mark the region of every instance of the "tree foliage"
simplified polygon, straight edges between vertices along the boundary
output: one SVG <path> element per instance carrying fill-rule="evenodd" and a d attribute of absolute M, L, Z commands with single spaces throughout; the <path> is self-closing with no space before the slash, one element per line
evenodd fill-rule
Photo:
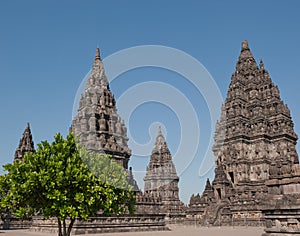
<path fill-rule="evenodd" d="M 100 210 L 106 215 L 114 213 L 119 214 L 123 213 L 128 210 L 131 214 L 134 210 L 134 196 L 126 179 L 126 171 L 109 156 L 91 153 L 76 144 L 75 135 L 69 134 L 65 140 L 60 134 L 57 134 L 52 144 L 45 141 L 38 145 L 38 150 L 34 153 L 27 153 L 24 157 L 23 161 L 15 161 L 14 163 L 5 165 L 4 168 L 8 173 L 2 177 L 2 182 L 9 190 L 6 195 L 2 198 L 2 205 L 9 208 L 14 215 L 18 217 L 25 217 L 34 214 L 38 214 L 42 215 L 46 218 L 53 217 L 57 217 L 58 223 L 59 235 L 70 235 L 72 227 L 76 218 L 85 219 L 94 215 Z M 67 227 L 66 222 L 70 222 Z"/>
<path fill-rule="evenodd" d="M 3 229 L 8 229 L 9 225 L 10 212 L 8 208 L 3 204 L 2 203 L 2 199 L 7 195 L 9 187 L 8 185 L 8 181 L 6 179 L 4 175 L 0 176 L 0 213 L 1 219 L 3 223 Z"/>

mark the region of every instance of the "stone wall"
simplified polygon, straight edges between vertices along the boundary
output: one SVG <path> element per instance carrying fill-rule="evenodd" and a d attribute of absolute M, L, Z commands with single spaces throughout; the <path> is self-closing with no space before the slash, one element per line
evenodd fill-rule
<path fill-rule="evenodd" d="M 9 217 L 2 221 L 0 221 L 0 229 L 9 230 L 23 229 L 27 229 L 31 227 L 32 221 L 30 220 L 21 220 L 17 219 L 14 217 Z"/>
<path fill-rule="evenodd" d="M 264 208 L 263 212 L 265 216 L 266 224 L 265 232 L 262 236 L 279 236 L 300 235 L 300 193 L 299 189 L 300 181 L 300 164 L 295 164 L 295 165 L 288 167 L 284 165 L 273 165 L 271 169 L 270 176 L 270 180 L 266 181 L 266 185 L 268 186 L 269 194 L 269 204 Z"/>
<path fill-rule="evenodd" d="M 105 217 L 101 216 L 95 217 L 91 217 L 86 221 L 76 220 L 73 227 L 71 235 L 88 234 L 108 233 L 123 232 L 151 231 L 156 231 L 169 230 L 166 226 L 164 219 L 164 215 L 151 215 L 146 215 L 122 216 L 117 216 Z M 34 217 L 32 225 L 30 229 L 36 232 L 40 232 L 57 233 L 57 220 L 53 218 L 46 220 L 41 217 Z"/>
<path fill-rule="evenodd" d="M 281 209 L 266 210 L 265 213 L 266 224 L 265 233 L 261 236 L 285 236 L 300 235 L 300 206 L 296 207 L 292 206 L 289 207 L 288 206 L 284 207 L 279 208 Z"/>

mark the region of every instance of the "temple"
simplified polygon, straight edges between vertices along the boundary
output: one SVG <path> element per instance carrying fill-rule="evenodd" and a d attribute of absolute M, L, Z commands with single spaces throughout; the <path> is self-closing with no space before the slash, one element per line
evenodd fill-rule
<path fill-rule="evenodd" d="M 161 198 L 163 207 L 162 210 L 167 216 L 167 220 L 171 222 L 175 222 L 181 219 L 185 218 L 184 208 L 184 204 L 179 200 L 179 190 L 178 186 L 179 178 L 177 175 L 175 166 L 172 160 L 171 154 L 166 142 L 165 138 L 162 133 L 160 126 L 158 132 L 152 152 L 149 163 L 147 167 L 146 174 L 144 180 L 145 185 L 144 188 L 146 194 L 151 194 L 160 198 Z"/>
<path fill-rule="evenodd" d="M 110 89 L 98 47 L 91 72 L 86 83 L 85 91 L 81 96 L 77 115 L 72 122 L 70 129 L 79 139 L 81 144 L 91 151 L 111 155 L 116 162 L 121 164 L 128 174 L 128 181 L 134 188 L 136 199 L 136 212 L 134 216 L 107 217 L 100 214 L 88 221 L 82 221 L 78 220 L 74 226 L 73 234 L 90 233 L 115 232 L 153 230 L 167 230 L 166 223 L 195 224 L 209 226 L 233 225 L 262 226 L 266 227 L 264 236 L 295 235 L 300 233 L 300 168 L 296 146 L 298 138 L 294 130 L 294 126 L 289 108 L 281 99 L 278 87 L 273 82 L 261 59 L 259 65 L 251 52 L 247 41 L 243 41 L 235 72 L 232 75 L 226 99 L 221 108 L 221 116 L 216 125 L 213 150 L 215 161 L 215 175 L 213 181 L 207 180 L 203 193 L 191 196 L 188 206 L 184 205 L 179 198 L 179 180 L 173 160 L 165 138 L 160 127 L 154 145 L 144 179 L 144 193 L 139 189 L 132 173 L 132 169 L 127 167 L 132 152 L 128 146 L 127 130 L 123 121 L 117 112 L 116 102 Z M 29 124 L 28 123 L 15 154 L 14 160 L 22 160 L 26 152 L 35 152 Z M 54 221 L 46 221 L 42 219 L 36 219 L 31 222 L 33 230 L 49 229 L 57 227 Z"/>
<path fill-rule="evenodd" d="M 86 84 L 86 88 L 84 94 L 81 95 L 78 112 L 72 123 L 70 131 L 72 131 L 79 139 L 81 144 L 91 151 L 95 151 L 101 153 L 109 154 L 126 169 L 128 169 L 128 162 L 131 155 L 131 151 L 128 147 L 127 142 L 128 142 L 127 131 L 124 122 L 117 113 L 116 103 L 113 95 L 110 90 L 108 81 L 104 70 L 104 66 L 101 59 L 99 47 L 97 48 L 92 70 Z"/>
<path fill-rule="evenodd" d="M 213 194 L 211 198 L 191 196 L 190 208 L 194 210 L 189 212 L 189 216 L 200 219 L 203 224 L 216 225 L 264 225 L 264 210 L 270 198 L 269 189 L 266 183 L 270 178 L 274 166 L 282 166 L 282 171 L 278 173 L 281 177 L 285 174 L 291 172 L 291 166 L 298 164 L 298 156 L 296 150 L 296 143 L 298 138 L 294 131 L 294 127 L 289 108 L 284 103 L 281 99 L 278 87 L 273 82 L 261 59 L 258 66 L 249 48 L 247 41 L 243 41 L 240 55 L 236 65 L 236 70 L 232 75 L 225 103 L 222 107 L 221 118 L 216 124 L 215 141 L 213 148 L 215 159 L 215 177 L 212 183 Z M 201 206 L 197 214 L 197 205 Z"/>
<path fill-rule="evenodd" d="M 110 90 L 108 80 L 105 74 L 104 66 L 100 55 L 100 51 L 97 47 L 95 57 L 91 72 L 87 80 L 85 90 L 80 99 L 78 112 L 73 121 L 70 129 L 79 139 L 80 143 L 90 151 L 111 155 L 116 162 L 122 165 L 127 172 L 127 180 L 132 187 L 136 197 L 136 213 L 132 216 L 124 216 L 124 223 L 121 219 L 118 225 L 118 231 L 113 225 L 109 232 L 126 231 L 153 230 L 166 230 L 164 216 L 166 215 L 162 211 L 162 202 L 161 197 L 152 193 L 148 192 L 143 193 L 139 188 L 132 172 L 132 167 L 128 168 L 128 163 L 131 155 L 131 151 L 128 146 L 127 130 L 123 121 L 117 112 L 116 103 L 114 96 Z M 96 218 L 99 220 L 98 231 L 91 228 L 83 222 L 80 227 L 87 231 L 94 233 L 101 233 L 107 226 L 105 221 L 110 220 L 100 215 Z M 126 225 L 129 220 L 132 224 Z"/>
<path fill-rule="evenodd" d="M 33 140 L 29 123 L 28 122 L 25 130 L 26 131 L 24 131 L 21 139 L 20 140 L 19 145 L 15 152 L 14 159 L 14 161 L 18 160 L 22 160 L 24 156 L 27 152 L 35 152 L 34 144 Z"/>

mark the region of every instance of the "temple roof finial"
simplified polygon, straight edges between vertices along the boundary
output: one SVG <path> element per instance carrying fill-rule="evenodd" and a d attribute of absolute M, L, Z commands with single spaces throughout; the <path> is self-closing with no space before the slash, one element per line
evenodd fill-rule
<path fill-rule="evenodd" d="M 96 51 L 95 60 L 101 60 L 100 54 L 100 50 L 97 46 Z"/>
<path fill-rule="evenodd" d="M 249 47 L 247 39 L 242 41 L 242 46 L 240 55 L 237 62 L 236 68 L 236 72 L 245 75 L 252 74 L 259 70 L 258 69 L 256 62 L 253 56 Z"/>
<path fill-rule="evenodd" d="M 160 125 L 158 128 L 158 133 L 157 135 L 155 144 L 160 146 L 164 144 L 166 144 L 165 138 L 162 132 L 161 127 Z"/>
<path fill-rule="evenodd" d="M 104 71 L 104 67 L 100 54 L 100 50 L 97 46 L 96 51 L 96 53 L 89 79 L 87 81 L 87 88 L 90 88 L 96 86 L 96 85 L 105 88 L 109 89 L 109 85 L 108 80 L 106 76 Z"/>
<path fill-rule="evenodd" d="M 243 40 L 242 43 L 242 51 L 245 50 L 249 50 L 248 41 L 247 40 Z"/>
<path fill-rule="evenodd" d="M 158 136 L 161 136 L 162 134 L 161 126 L 159 126 L 158 129 Z"/>

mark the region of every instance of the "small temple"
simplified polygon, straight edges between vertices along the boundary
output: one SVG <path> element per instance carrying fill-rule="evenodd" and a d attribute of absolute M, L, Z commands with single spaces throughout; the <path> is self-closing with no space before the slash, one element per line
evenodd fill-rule
<path fill-rule="evenodd" d="M 20 140 L 19 145 L 15 152 L 14 159 L 14 161 L 18 160 L 22 160 L 24 156 L 27 152 L 35 152 L 34 144 L 31 132 L 30 125 L 28 122 L 24 132 L 23 133 L 22 137 Z"/>
<path fill-rule="evenodd" d="M 158 133 L 152 152 L 149 163 L 146 170 L 146 174 L 144 178 L 144 187 L 145 193 L 160 197 L 162 201 L 163 211 L 167 216 L 169 221 L 177 221 L 185 217 L 185 208 L 184 204 L 180 201 L 179 196 L 179 190 L 178 186 L 179 178 L 177 175 L 175 166 L 172 159 L 172 156 L 166 142 L 165 138 L 162 133 L 161 129 L 159 126 Z"/>

